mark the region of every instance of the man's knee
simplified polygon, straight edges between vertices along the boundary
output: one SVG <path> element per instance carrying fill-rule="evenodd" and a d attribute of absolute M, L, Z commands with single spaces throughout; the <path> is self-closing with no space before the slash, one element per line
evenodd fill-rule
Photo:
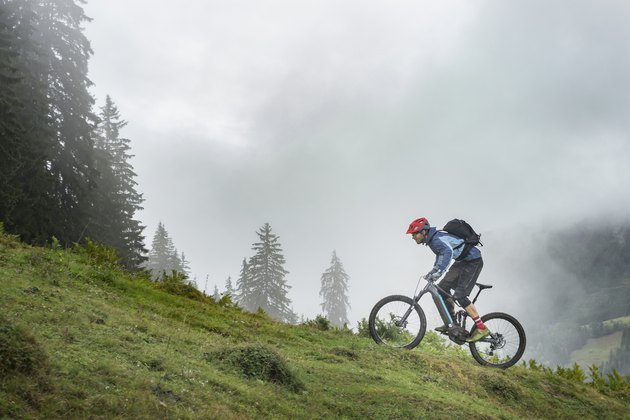
<path fill-rule="evenodd" d="M 471 304 L 471 302 L 467 296 L 463 296 L 465 297 L 455 297 L 457 301 L 462 308 L 465 308 Z"/>

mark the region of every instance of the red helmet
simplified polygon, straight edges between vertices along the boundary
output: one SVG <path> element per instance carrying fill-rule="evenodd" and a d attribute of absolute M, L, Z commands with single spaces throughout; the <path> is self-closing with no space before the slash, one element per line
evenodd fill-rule
<path fill-rule="evenodd" d="M 413 234 L 418 232 L 422 230 L 428 230 L 430 227 L 428 220 L 425 218 L 420 218 L 411 222 L 408 229 L 406 233 L 409 234 Z"/>

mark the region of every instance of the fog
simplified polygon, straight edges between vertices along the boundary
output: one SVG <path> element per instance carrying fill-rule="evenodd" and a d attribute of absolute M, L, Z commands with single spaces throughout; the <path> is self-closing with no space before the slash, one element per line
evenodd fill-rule
<path fill-rule="evenodd" d="M 109 93 L 128 123 L 123 135 L 131 139 L 139 191 L 145 194 L 143 220 L 148 247 L 159 221 L 163 222 L 179 251 L 184 251 L 200 287 L 222 289 L 229 274 L 235 283 L 243 257 L 250 257 L 257 230 L 268 221 L 283 245 L 295 312 L 311 319 L 320 312 L 319 281 L 335 249 L 350 277 L 351 322 L 354 327 L 380 297 L 393 293 L 412 294 L 419 276 L 430 270 L 435 256 L 403 234 L 410 220 L 423 216 L 439 228 L 451 218 L 464 218 L 482 233 L 485 266 L 479 281 L 496 285 L 478 305 L 481 312 L 496 310 L 525 315 L 543 310 L 547 301 L 532 302 L 531 277 L 552 269 L 539 258 L 527 259 L 547 229 L 588 219 L 595 223 L 625 213 L 629 203 L 630 155 L 630 5 L 623 1 L 467 1 L 427 2 L 345 1 L 180 2 L 111 0 L 86 4 L 85 11 L 94 20 L 85 26 L 95 54 L 89 65 L 94 94 L 100 104 Z M 512 260 L 521 261 L 517 271 Z"/>

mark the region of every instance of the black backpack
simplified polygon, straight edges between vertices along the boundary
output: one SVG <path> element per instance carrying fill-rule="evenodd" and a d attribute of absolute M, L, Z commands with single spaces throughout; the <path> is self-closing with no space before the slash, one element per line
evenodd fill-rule
<path fill-rule="evenodd" d="M 455 248 L 456 250 L 464 245 L 464 249 L 456 261 L 460 261 L 466 257 L 472 248 L 478 245 L 483 246 L 480 240 L 481 235 L 476 233 L 472 227 L 466 222 L 460 219 L 453 219 L 446 224 L 442 230 L 448 233 L 458 237 L 464 240 L 462 244 Z"/>

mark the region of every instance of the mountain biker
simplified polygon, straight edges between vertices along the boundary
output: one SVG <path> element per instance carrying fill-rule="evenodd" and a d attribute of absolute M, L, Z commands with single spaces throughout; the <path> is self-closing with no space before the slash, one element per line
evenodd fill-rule
<path fill-rule="evenodd" d="M 444 277 L 438 284 L 440 288 L 450 292 L 454 288 L 453 296 L 472 318 L 477 328 L 474 333 L 467 338 L 466 342 L 474 342 L 488 336 L 490 332 L 481 319 L 475 307 L 468 298 L 475 284 L 483 266 L 483 262 L 480 250 L 473 246 L 466 256 L 452 265 Z M 437 281 L 448 267 L 452 259 L 458 259 L 464 248 L 464 240 L 456 236 L 430 226 L 427 218 L 420 218 L 411 222 L 406 233 L 411 235 L 416 243 L 426 245 L 437 255 L 433 269 L 423 277 L 430 281 Z M 455 305 L 454 301 L 440 289 L 439 294 L 446 303 L 451 319 L 454 319 Z M 446 333 L 454 326 L 450 324 L 435 328 L 437 332 Z"/>

